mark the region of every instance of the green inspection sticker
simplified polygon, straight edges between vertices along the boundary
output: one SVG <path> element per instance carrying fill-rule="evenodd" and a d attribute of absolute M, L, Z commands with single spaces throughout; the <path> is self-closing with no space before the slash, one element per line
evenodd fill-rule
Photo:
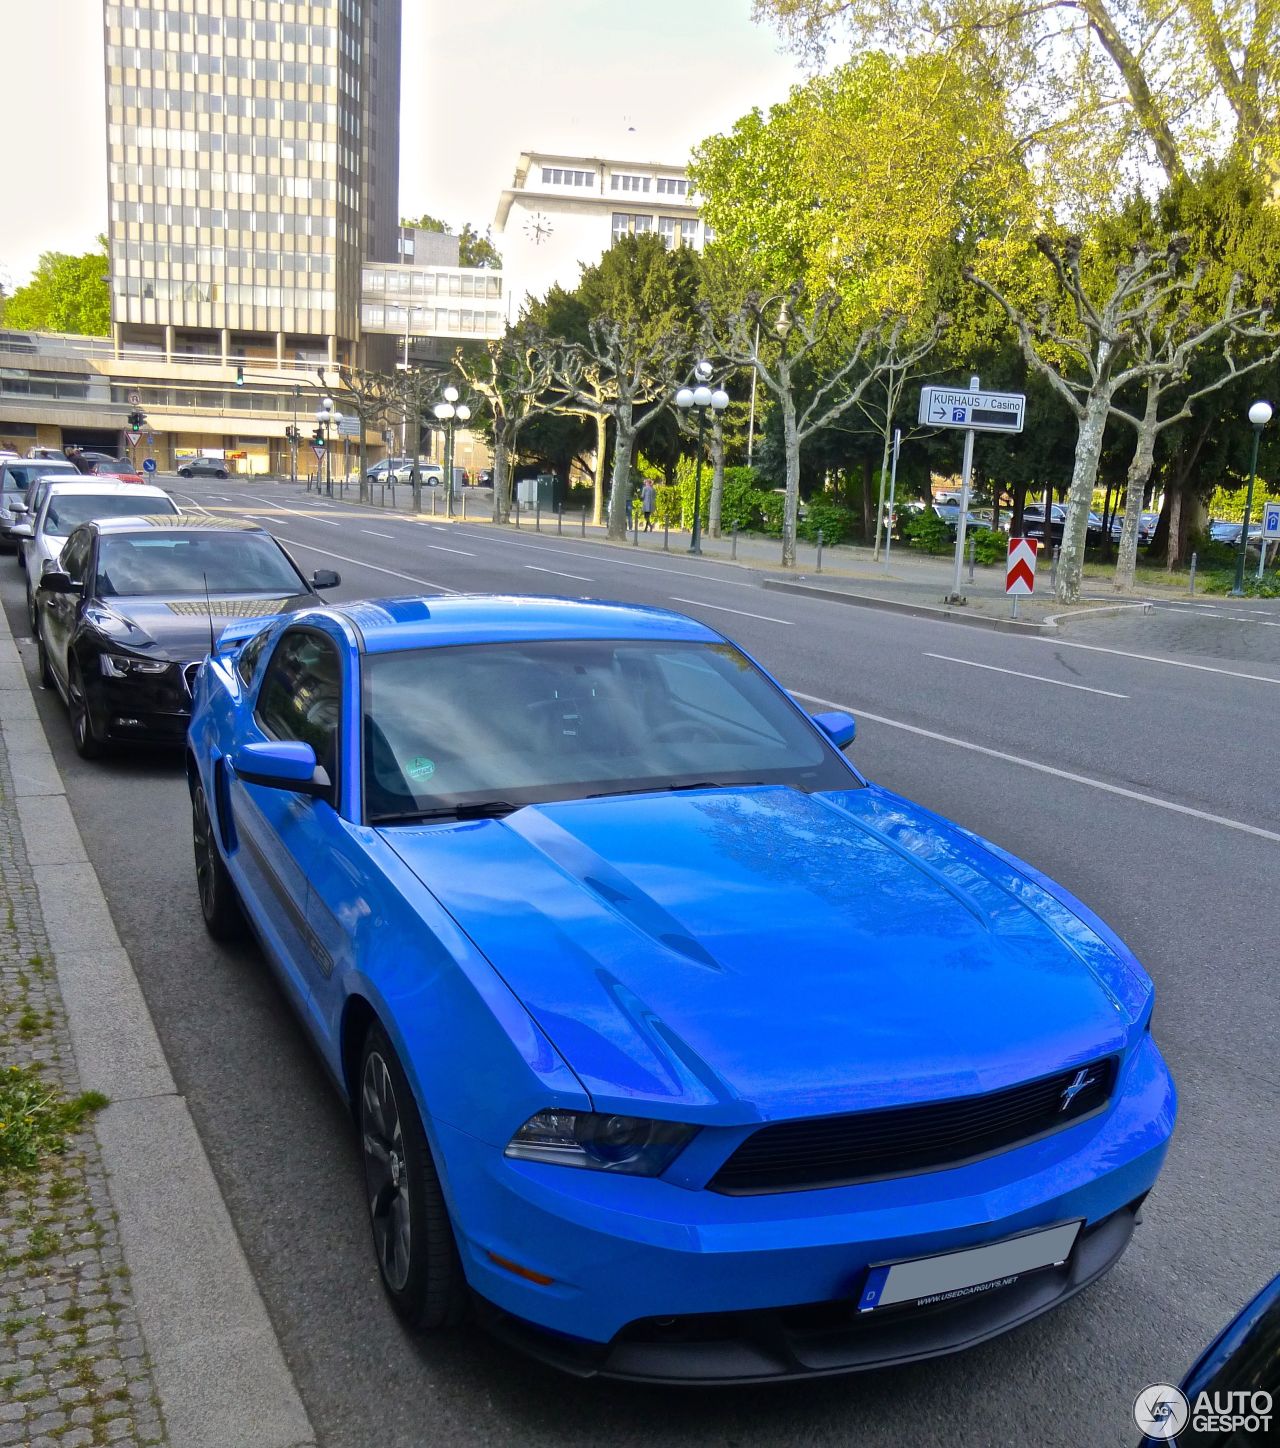
<path fill-rule="evenodd" d="M 409 778 L 416 781 L 429 779 L 434 773 L 436 767 L 433 760 L 423 757 L 416 757 L 408 763 L 406 767 Z"/>

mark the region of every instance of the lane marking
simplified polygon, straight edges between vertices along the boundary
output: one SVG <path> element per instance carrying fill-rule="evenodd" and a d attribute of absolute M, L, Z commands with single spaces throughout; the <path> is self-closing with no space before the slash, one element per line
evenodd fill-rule
<path fill-rule="evenodd" d="M 716 585 L 758 589 L 758 584 L 728 579 L 712 575 L 701 576 L 686 569 L 646 564 L 602 554 L 582 555 L 589 561 L 607 562 L 611 565 L 654 571 Z M 526 543 L 502 537 L 492 537 L 484 531 L 474 532 L 469 529 L 466 536 L 478 540 L 483 538 L 498 546 L 505 546 L 537 551 L 552 552 L 562 556 L 571 548 L 580 549 L 583 545 L 570 543 L 568 547 Z M 716 563 L 720 566 L 733 566 L 714 560 L 703 560 Z M 587 540 L 586 546 L 591 546 L 593 540 Z"/>
<path fill-rule="evenodd" d="M 578 581 L 593 582 L 592 578 L 534 565 L 523 565 L 528 570 L 549 574 Z"/>
<path fill-rule="evenodd" d="M 1154 656 L 1101 646 L 1059 639 L 1036 637 L 1032 640 L 1056 647 L 1068 647 L 1198 671 L 1222 675 L 1280 686 L 1280 678 L 1253 674 L 1240 671 L 1177 660 L 1161 656 Z"/>
<path fill-rule="evenodd" d="M 255 501 L 262 503 L 271 508 L 306 521 L 312 521 L 319 522 L 327 526 L 340 528 L 344 525 L 339 521 L 330 519 L 288 508 L 278 502 L 255 495 L 244 495 Z"/>
<path fill-rule="evenodd" d="M 1211 606 L 1201 606 L 1198 616 L 1206 616 L 1224 621 L 1245 622 L 1257 626 L 1280 627 L 1280 620 L 1247 616 L 1243 613 L 1229 613 Z M 1154 604 L 1154 608 L 1161 611 L 1169 611 L 1182 612 L 1183 608 L 1165 604 Z"/>
<path fill-rule="evenodd" d="M 394 541 L 394 535 L 379 532 L 375 530 L 365 529 L 360 530 L 367 535 L 374 536 Z"/>
<path fill-rule="evenodd" d="M 279 541 L 288 545 L 348 563 L 361 568 L 395 577 L 449 594 L 459 594 L 461 591 L 433 581 L 336 553 L 302 541 L 289 539 L 277 534 Z"/>
<path fill-rule="evenodd" d="M 712 609 L 758 620 L 771 622 L 785 626 L 793 626 L 793 621 L 787 620 L 710 603 L 700 600 L 671 596 L 672 600 L 695 607 Z"/>
<path fill-rule="evenodd" d="M 797 691 L 789 691 L 798 699 L 850 713 L 896 729 L 1005 762 L 1015 764 L 1036 772 L 1084 785 L 1097 790 L 1211 823 L 1280 844 L 1280 833 L 1172 801 L 1062 769 L 1020 756 L 858 709 L 853 706 Z"/>
<path fill-rule="evenodd" d="M 1128 695 L 1010 669 L 961 658 L 926 652 L 925 657 L 946 661 L 1026 679 L 1097 694 L 1117 699 L 1128 699 Z"/>
<path fill-rule="evenodd" d="M 434 545 L 428 544 L 427 547 L 434 551 L 442 551 L 447 553 L 456 554 L 460 556 L 475 557 L 476 555 L 472 552 L 467 551 L 441 545 Z"/>

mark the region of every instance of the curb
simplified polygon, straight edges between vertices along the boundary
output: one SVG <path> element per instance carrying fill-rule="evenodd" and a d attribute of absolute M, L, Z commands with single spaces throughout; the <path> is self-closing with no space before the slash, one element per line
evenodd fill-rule
<path fill-rule="evenodd" d="M 1037 636 L 1057 626 L 1050 621 L 1036 623 L 994 618 L 985 615 L 967 614 L 952 608 L 904 602 L 825 588 L 818 586 L 765 578 L 761 583 L 764 589 L 800 596 L 901 614 L 919 618 L 953 623 L 1026 636 Z"/>
<path fill-rule="evenodd" d="M 88 859 L 4 610 L 0 606 L 0 719 L 9 753 L 19 818 L 53 958 L 82 1090 L 99 1090 L 111 1099 L 93 1123 L 150 1365 L 172 1448 L 314 1448 L 316 1438 L 185 1101 L 177 1089 L 129 957 L 118 937 L 95 870 Z"/>

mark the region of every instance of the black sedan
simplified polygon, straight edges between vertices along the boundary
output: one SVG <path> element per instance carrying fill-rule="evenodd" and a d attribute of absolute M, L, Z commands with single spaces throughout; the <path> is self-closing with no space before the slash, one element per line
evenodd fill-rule
<path fill-rule="evenodd" d="M 95 757 L 109 741 L 148 740 L 178 743 L 185 738 L 191 711 L 191 687 L 203 657 L 229 621 L 294 611 L 317 603 L 317 590 L 337 586 L 340 576 L 326 569 L 306 580 L 277 540 L 255 524 L 191 514 L 92 520 L 72 531 L 56 562 L 46 567 L 36 593 L 36 638 L 42 683 L 55 687 L 68 705 L 75 747 L 83 757 Z"/>

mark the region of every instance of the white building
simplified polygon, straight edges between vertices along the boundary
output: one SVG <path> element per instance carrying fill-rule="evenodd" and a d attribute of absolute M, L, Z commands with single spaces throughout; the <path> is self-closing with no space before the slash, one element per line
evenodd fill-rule
<path fill-rule="evenodd" d="M 660 234 L 668 245 L 703 246 L 705 229 L 683 165 L 633 162 L 533 152 L 521 153 L 511 187 L 502 191 L 494 221 L 495 242 L 502 254 L 509 315 L 513 321 L 528 297 L 539 298 L 555 283 L 571 290 L 578 282 L 581 266 L 595 263 L 618 236 L 648 232 Z"/>

